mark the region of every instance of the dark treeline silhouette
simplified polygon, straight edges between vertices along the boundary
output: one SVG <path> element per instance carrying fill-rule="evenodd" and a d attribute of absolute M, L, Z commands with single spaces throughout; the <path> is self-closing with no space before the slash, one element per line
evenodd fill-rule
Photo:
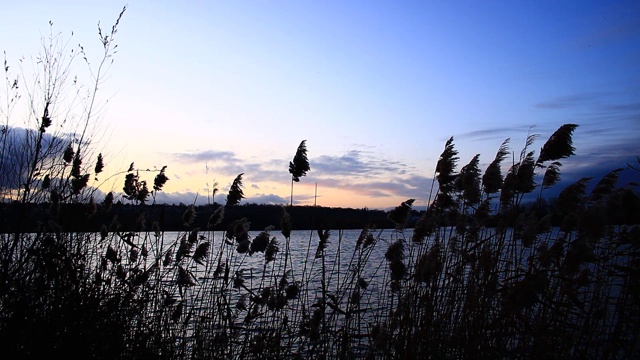
<path fill-rule="evenodd" d="M 98 232 L 104 226 L 112 229 L 117 225 L 119 231 L 142 231 L 151 229 L 155 221 L 162 231 L 177 231 L 184 230 L 183 215 L 188 209 L 188 205 L 138 205 L 119 203 L 114 204 L 108 209 L 99 204 L 62 204 L 54 210 L 51 204 L 2 203 L 0 207 L 0 233 L 35 233 L 55 222 L 62 232 Z M 393 224 L 388 220 L 386 211 L 380 210 L 302 206 L 285 206 L 286 210 L 294 220 L 292 226 L 293 230 L 319 229 L 361 229 L 367 226 L 375 228 L 392 228 Z M 270 226 L 279 230 L 283 207 L 279 205 L 246 204 L 239 206 L 226 206 L 224 220 L 213 229 L 224 230 L 236 219 L 249 218 L 250 230 L 262 230 Z M 196 216 L 191 226 L 205 230 L 210 216 L 222 205 L 216 203 L 212 205 L 194 206 Z M 414 210 L 412 215 L 416 220 L 420 213 Z"/>
<path fill-rule="evenodd" d="M 101 204 L 62 204 L 54 211 L 50 203 L 25 204 L 17 203 L 0 203 L 0 233 L 32 233 L 40 231 L 54 222 L 60 231 L 89 232 L 98 232 L 103 227 L 112 228 L 117 224 L 118 231 L 142 231 L 150 229 L 155 221 L 162 231 L 180 231 L 185 229 L 182 218 L 189 205 L 168 205 L 164 204 L 144 205 L 117 203 L 106 209 Z M 248 203 L 243 205 L 225 207 L 225 217 L 213 230 L 225 230 L 233 221 L 243 218 L 249 219 L 250 230 L 259 231 L 271 226 L 279 230 L 283 207 L 295 220 L 292 225 L 294 230 L 323 229 L 360 229 L 367 227 L 382 229 L 394 228 L 394 224 L 389 219 L 387 211 L 376 209 L 337 208 L 314 206 L 286 206 Z M 534 211 L 540 219 L 548 215 L 551 226 L 560 226 L 564 218 L 555 210 L 557 199 L 551 198 L 523 204 L 512 211 L 514 215 L 509 224 L 501 224 L 506 218 L 496 215 L 489 216 L 485 221 L 485 226 L 493 227 L 502 225 L 517 226 L 517 215 Z M 623 201 L 610 204 L 606 221 L 611 224 L 626 225 L 640 223 L 640 196 L 631 189 L 621 189 L 620 196 Z M 204 230 L 208 228 L 209 217 L 223 204 L 194 206 L 196 217 L 190 226 Z M 425 211 L 411 210 L 406 227 L 412 228 Z M 448 222 L 451 227 L 457 225 L 455 217 Z"/>

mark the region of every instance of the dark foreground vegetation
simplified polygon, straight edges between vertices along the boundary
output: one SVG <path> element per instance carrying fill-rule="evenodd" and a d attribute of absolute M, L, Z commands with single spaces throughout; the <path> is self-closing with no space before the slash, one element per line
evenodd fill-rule
<path fill-rule="evenodd" d="M 483 173 L 477 156 L 458 170 L 458 156 L 451 138 L 446 144 L 435 171 L 433 193 L 427 194 L 430 204 L 411 231 L 406 229 L 414 199 L 405 201 L 387 215 L 396 230 L 385 234 L 372 225 L 363 228 L 347 263 L 336 261 L 340 251 L 329 251 L 328 242 L 343 244 L 342 232 L 320 227 L 309 232 L 306 261 L 293 260 L 290 251 L 292 223 L 305 222 L 314 214 L 296 213 L 285 207 L 269 208 L 268 220 L 237 216 L 233 209 L 242 199 L 240 174 L 234 181 L 225 205 L 202 211 L 187 206 L 181 215 L 179 236 L 167 236 L 160 219 L 145 215 L 143 203 L 161 189 L 167 180 L 163 169 L 156 173 L 151 190 L 133 167 L 123 174 L 123 192 L 96 199 L 88 182 L 103 170 L 102 155 L 91 157 L 86 139 L 47 138 L 50 99 L 45 96 L 33 131 L 27 133 L 34 141 L 14 143 L 8 126 L 0 139 L 4 154 L 24 154 L 21 158 L 2 155 L 2 193 L 6 200 L 22 204 L 24 213 L 16 221 L 29 217 L 29 204 L 42 204 L 34 233 L 0 233 L 0 342 L 4 358 L 205 359 L 339 359 L 578 358 L 639 358 L 640 346 L 640 226 L 631 220 L 637 219 L 637 194 L 633 189 L 616 185 L 621 171 L 635 171 L 640 162 L 627 169 L 615 169 L 600 179 L 583 178 L 561 191 L 552 213 L 543 214 L 521 205 L 525 195 L 540 195 L 559 180 L 560 161 L 574 154 L 571 138 L 576 125 L 562 125 L 537 153 L 531 150 L 535 136 L 530 136 L 520 155 L 503 175 L 502 163 L 509 152 L 506 141 Z M 96 215 L 104 216 L 98 232 L 80 232 L 69 230 Z M 119 200 L 135 203 L 135 217 L 114 213 L 113 203 Z M 249 224 L 265 221 L 271 226 L 254 235 L 249 235 Z M 100 33 L 107 57 L 116 26 L 107 36 Z M 88 210 L 81 216 L 69 217 L 70 203 Z M 626 208 L 630 221 L 622 223 L 611 217 Z M 260 259 L 262 271 L 248 271 L 247 262 Z M 124 230 L 123 223 L 134 223 L 135 231 Z M 551 226 L 554 217 L 560 226 Z"/>

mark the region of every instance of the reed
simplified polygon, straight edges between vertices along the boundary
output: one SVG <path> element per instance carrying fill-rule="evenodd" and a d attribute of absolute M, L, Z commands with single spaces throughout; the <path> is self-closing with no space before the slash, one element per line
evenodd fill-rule
<path fill-rule="evenodd" d="M 153 199 L 168 180 L 164 167 L 155 171 L 152 188 L 133 164 L 124 174 L 123 193 L 98 198 L 88 183 L 105 168 L 105 159 L 100 153 L 90 168 L 86 163 L 90 151 L 83 142 L 45 145 L 51 103 L 45 101 L 30 152 L 9 174 L 22 173 L 30 186 L 16 186 L 15 179 L 6 177 L 0 182 L 5 199 L 20 200 L 26 218 L 33 204 L 47 203 L 46 218 L 35 230 L 0 234 L 0 342 L 7 358 L 37 358 L 69 355 L 86 358 L 225 359 L 279 359 L 558 358 L 637 358 L 640 354 L 640 253 L 639 200 L 636 191 L 616 185 L 621 171 L 638 171 L 638 165 L 630 164 L 628 169 L 614 169 L 591 187 L 591 178 L 583 178 L 561 191 L 550 212 L 544 205 L 543 192 L 559 182 L 561 162 L 573 155 L 572 136 L 578 125 L 566 123 L 542 146 L 538 158 L 532 149 L 537 136 L 530 133 L 518 159 L 503 173 L 502 163 L 509 153 L 507 138 L 493 159 L 482 174 L 479 153 L 457 171 L 459 157 L 452 138 L 448 140 L 436 166 L 429 206 L 412 229 L 407 227 L 415 199 L 406 200 L 387 214 L 395 229 L 364 228 L 356 239 L 347 239 L 343 230 L 309 229 L 305 256 L 294 259 L 291 244 L 294 219 L 283 206 L 279 222 L 255 233 L 249 231 L 251 218 L 227 218 L 244 197 L 241 173 L 233 181 L 224 206 L 214 203 L 204 215 L 190 205 L 181 218 L 182 230 L 169 233 L 162 230 L 162 219 L 148 216 L 146 201 Z M 98 214 L 108 219 L 98 232 L 73 232 L 63 227 L 69 201 L 83 206 L 83 215 L 74 221 L 87 222 Z M 304 140 L 290 166 L 293 182 L 309 170 Z M 111 204 L 118 199 L 137 205 L 131 220 L 114 215 Z M 116 28 L 107 36 L 100 33 L 107 53 Z M 3 131 L 2 152 L 14 151 Z M 123 231 L 120 222 L 134 223 L 136 231 Z M 195 227 L 199 216 L 207 219 L 206 228 Z"/>

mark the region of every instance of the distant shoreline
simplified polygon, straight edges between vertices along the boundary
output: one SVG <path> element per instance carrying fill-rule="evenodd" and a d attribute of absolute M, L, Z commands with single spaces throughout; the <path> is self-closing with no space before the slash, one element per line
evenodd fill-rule
<path fill-rule="evenodd" d="M 105 209 L 99 204 L 93 206 L 85 204 L 61 204 L 58 209 L 52 209 L 51 204 L 6 204 L 0 204 L 0 233 L 31 233 L 46 230 L 68 232 L 97 232 L 104 226 L 113 228 L 115 219 L 119 226 L 119 231 L 141 231 L 150 230 L 156 221 L 161 231 L 179 231 L 187 229 L 182 222 L 182 217 L 189 205 L 167 205 L 163 204 L 145 205 L 135 205 L 119 203 L 113 204 L 110 209 Z M 332 208 L 317 206 L 292 206 L 249 204 L 228 207 L 224 209 L 225 214 L 222 222 L 212 229 L 208 229 L 207 223 L 212 213 L 222 205 L 221 204 L 195 206 L 196 218 L 191 226 L 204 230 L 225 230 L 230 223 L 245 217 L 250 223 L 250 231 L 262 230 L 270 226 L 279 229 L 284 207 L 290 216 L 293 230 L 318 229 L 361 229 L 368 227 L 379 229 L 394 228 L 394 224 L 387 218 L 387 212 L 380 210 L 341 208 Z M 419 216 L 419 212 L 414 210 L 412 215 L 415 220 Z"/>

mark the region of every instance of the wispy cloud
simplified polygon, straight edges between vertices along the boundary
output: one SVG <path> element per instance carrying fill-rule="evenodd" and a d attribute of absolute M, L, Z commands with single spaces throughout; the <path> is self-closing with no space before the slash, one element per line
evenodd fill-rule
<path fill-rule="evenodd" d="M 289 200 L 282 197 L 278 195 L 272 194 L 258 194 L 248 197 L 243 200 L 243 203 L 269 204 L 275 205 L 284 204 L 288 204 Z M 295 197 L 293 201 L 297 200 Z"/>
<path fill-rule="evenodd" d="M 561 96 L 534 104 L 536 108 L 545 109 L 560 109 L 573 108 L 578 106 L 591 105 L 600 101 L 605 97 L 611 94 L 601 92 L 593 92 L 589 93 L 572 94 L 563 96 Z"/>
<path fill-rule="evenodd" d="M 1 140 L 3 148 L 0 159 L 0 187 L 8 189 L 22 187 L 27 176 L 28 166 L 33 160 L 33 154 L 36 140 L 40 134 L 35 130 L 9 126 L 3 129 L 3 134 Z M 61 134 L 53 135 L 48 133 L 44 133 L 42 139 L 40 156 L 45 156 L 45 159 L 49 160 L 61 153 L 72 138 L 70 134 Z M 82 159 L 87 162 L 92 161 L 88 159 Z"/>
<path fill-rule="evenodd" d="M 393 179 L 387 182 L 374 182 L 361 184 L 360 190 L 354 189 L 355 192 L 359 192 L 364 195 L 371 195 L 378 194 L 390 197 L 402 197 L 419 199 L 424 200 L 428 197 L 432 179 L 420 176 L 413 176 L 406 179 Z"/>
<path fill-rule="evenodd" d="M 172 154 L 172 157 L 178 160 L 181 160 L 190 163 L 198 163 L 198 164 L 210 162 L 235 162 L 239 161 L 236 156 L 233 152 L 226 151 L 208 150 L 203 151 L 185 152 Z"/>
<path fill-rule="evenodd" d="M 526 134 L 529 130 L 530 126 L 512 126 L 508 127 L 496 127 L 466 132 L 455 135 L 454 140 L 479 141 L 500 139 L 504 140 L 507 137 L 511 137 L 518 134 Z"/>
<path fill-rule="evenodd" d="M 330 176 L 347 176 L 360 177 L 364 176 L 368 177 L 392 174 L 405 174 L 412 169 L 406 164 L 399 161 L 376 157 L 367 152 L 356 150 L 352 150 L 343 155 L 337 156 L 322 155 L 312 160 L 312 170 L 316 170 L 321 177 Z"/>

